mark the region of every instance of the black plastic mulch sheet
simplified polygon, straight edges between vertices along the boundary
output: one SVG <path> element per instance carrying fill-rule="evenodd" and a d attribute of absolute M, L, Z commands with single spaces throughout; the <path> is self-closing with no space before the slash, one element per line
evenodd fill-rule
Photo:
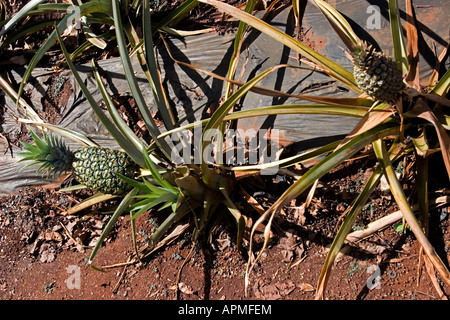
<path fill-rule="evenodd" d="M 221 34 L 209 33 L 182 38 L 166 37 L 167 47 L 161 42 L 158 46 L 158 54 L 164 83 L 174 110 L 180 119 L 188 115 L 184 123 L 193 122 L 204 117 L 208 108 L 219 105 L 225 89 L 224 81 L 175 62 L 173 58 L 225 77 L 233 50 L 234 33 Z M 281 64 L 289 64 L 297 68 L 278 68 L 257 85 L 297 95 L 318 95 L 342 97 L 356 96 L 354 92 L 305 63 L 298 62 L 296 53 L 267 36 L 251 29 L 242 47 L 237 75 L 244 83 L 262 71 Z M 24 90 L 31 94 L 31 105 L 39 112 L 45 112 L 43 102 L 49 90 L 56 90 L 67 82 L 73 90 L 65 106 L 59 106 L 58 125 L 75 130 L 86 135 L 100 145 L 107 147 L 118 147 L 97 118 L 81 92 L 70 71 L 64 71 L 57 74 L 44 68 L 36 68 Z M 239 120 L 237 126 L 243 129 L 279 129 L 282 146 L 290 146 L 291 152 L 300 152 L 342 137 L 350 131 L 357 122 L 357 118 L 323 115 L 275 115 L 266 117 L 256 117 Z M 36 173 L 37 165 L 21 170 L 25 163 L 18 163 L 19 143 L 7 145 L 4 135 L 12 138 L 20 136 L 21 125 L 16 119 L 24 117 L 23 110 L 16 110 L 15 103 L 4 93 L 0 99 L 4 106 L 0 121 L 0 195 L 10 193 L 24 186 L 42 184 L 49 181 Z M 435 63 L 434 51 L 439 55 L 449 42 L 448 7 L 450 1 L 435 1 L 413 1 L 420 29 L 420 69 L 422 85 L 427 85 Z M 337 1 L 335 5 L 347 18 L 361 38 L 375 41 L 386 54 L 393 55 L 388 17 L 387 4 L 380 5 L 377 1 L 353 1 Z M 303 42 L 351 71 L 351 63 L 344 53 L 344 46 L 321 13 L 313 4 L 308 2 L 302 18 L 301 38 Z M 100 66 L 107 74 L 107 87 L 111 95 L 120 96 L 131 95 L 119 58 L 98 61 Z M 239 103 L 240 110 L 244 110 L 281 104 L 308 103 L 294 98 L 273 97 L 249 92 Z M 290 7 L 278 11 L 266 21 L 290 35 L 295 35 L 295 21 Z M 137 61 L 132 60 L 143 93 L 151 111 L 157 113 L 150 87 Z M 97 101 L 101 103 L 102 99 L 89 64 L 78 66 L 78 70 Z M 24 72 L 23 68 L 11 71 L 11 75 L 18 84 Z M 80 146 L 67 139 L 67 144 L 74 150 Z M 402 19 L 405 23 L 406 13 L 401 6 Z M 447 58 L 441 68 L 447 68 L 450 60 Z"/>

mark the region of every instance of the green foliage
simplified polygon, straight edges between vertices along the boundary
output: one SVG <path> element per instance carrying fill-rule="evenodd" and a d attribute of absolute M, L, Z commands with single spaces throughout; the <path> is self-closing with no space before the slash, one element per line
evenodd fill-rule
<path fill-rule="evenodd" d="M 42 139 L 38 137 L 36 133 L 31 129 L 31 134 L 34 144 L 30 144 L 22 141 L 21 143 L 26 151 L 18 154 L 22 157 L 19 161 L 32 161 L 23 168 L 40 163 L 40 166 L 37 170 L 38 173 L 42 172 L 49 176 L 53 177 L 65 173 L 66 171 L 70 171 L 73 154 L 65 145 L 63 141 L 54 135 L 48 135 L 44 133 Z"/>
<path fill-rule="evenodd" d="M 450 71 L 435 80 L 427 92 L 418 91 L 415 81 L 403 79 L 403 89 L 395 99 L 384 99 L 383 95 L 364 95 L 369 91 L 359 83 L 351 72 L 266 22 L 252 14 L 255 1 L 249 1 L 244 11 L 217 0 L 186 1 L 160 22 L 152 24 L 149 1 L 87 1 L 80 5 L 81 16 L 92 22 L 114 25 L 116 34 L 100 39 L 117 43 L 126 78 L 141 115 L 152 137 L 152 141 L 142 141 L 123 122 L 105 88 L 94 62 L 93 71 L 107 108 L 106 112 L 99 107 L 81 80 L 60 36 L 67 27 L 68 15 L 57 23 L 54 30 L 30 62 L 16 97 L 19 106 L 21 92 L 33 69 L 49 49 L 58 41 L 63 52 L 66 62 L 94 111 L 113 137 L 130 157 L 140 166 L 140 176 L 133 178 L 118 175 L 133 188 L 125 195 L 111 217 L 90 257 L 91 263 L 103 241 L 120 215 L 130 212 L 132 224 L 137 216 L 152 209 L 168 209 L 168 216 L 148 239 L 154 247 L 137 250 L 133 262 L 137 262 L 151 252 L 171 229 L 177 234 L 180 220 L 188 215 L 194 227 L 193 240 L 197 238 L 220 211 L 229 212 L 236 221 L 237 235 L 236 243 L 240 248 L 248 218 L 235 206 L 241 194 L 236 190 L 236 173 L 257 174 L 271 166 L 289 166 L 323 156 L 319 162 L 308 170 L 283 193 L 254 223 L 250 232 L 249 259 L 245 276 L 246 292 L 252 271 L 268 243 L 273 220 L 284 206 L 310 188 L 326 174 L 364 149 L 370 147 L 378 162 L 372 174 L 350 207 L 331 245 L 319 278 L 316 298 L 322 299 L 335 259 L 361 211 L 384 175 L 407 224 L 418 240 L 444 283 L 450 283 L 449 272 L 427 239 L 426 230 L 426 212 L 429 206 L 427 187 L 428 176 L 424 169 L 418 170 L 417 198 L 411 200 L 418 203 L 419 220 L 402 188 L 393 165 L 404 157 L 413 155 L 425 164 L 431 153 L 440 152 L 450 178 L 449 101 L 446 96 L 450 87 Z M 165 90 L 159 75 L 154 49 L 154 39 L 165 25 L 173 25 L 199 2 L 210 4 L 240 21 L 232 59 L 229 64 L 227 89 L 224 101 L 209 118 L 181 127 L 175 123 Z M 171 157 L 171 148 L 166 140 L 168 135 L 199 126 L 203 128 L 202 145 L 198 146 L 203 152 L 211 143 L 211 129 L 217 129 L 225 134 L 228 122 L 250 117 L 277 114 L 335 114 L 360 118 L 359 124 L 350 129 L 346 138 L 293 157 L 268 164 L 230 168 L 224 165 L 212 166 L 204 160 L 201 165 L 176 165 Z M 270 92 L 256 85 L 272 71 L 289 66 L 273 66 L 244 83 L 234 80 L 238 53 L 248 28 L 254 28 L 277 41 L 300 54 L 326 74 L 359 95 L 356 99 L 316 96 L 295 96 L 309 103 L 293 105 L 265 106 L 257 109 L 230 113 L 237 102 L 251 90 L 262 93 Z M 416 64 L 410 63 L 408 48 L 419 46 L 415 37 L 404 38 L 397 1 L 388 1 L 395 61 L 402 75 L 407 75 Z M 352 54 L 365 45 L 341 14 L 324 0 L 314 0 L 316 4 Z M 59 12 L 68 6 L 47 6 L 38 1 L 32 1 L 16 18 L 2 20 L 4 43 L 21 35 L 36 30 L 36 26 L 25 25 L 14 31 L 12 27 L 22 21 L 26 14 L 39 14 L 43 12 Z M 147 107 L 130 61 L 130 52 L 136 53 L 151 88 L 165 127 L 164 133 L 158 128 Z M 88 139 L 76 133 L 44 123 L 33 115 L 27 123 L 41 126 L 86 143 Z M 255 257 L 253 240 L 256 229 L 264 224 L 264 246 Z M 24 144 L 31 154 L 27 160 L 36 159 L 37 149 L 30 145 Z M 365 51 L 368 60 L 385 61 L 381 57 Z M 137 26 L 143 30 L 142 40 L 136 35 Z M 418 31 L 409 25 L 408 35 Z M 97 204 L 102 198 L 88 199 Z M 89 34 L 91 41 L 100 37 Z M 270 91 L 271 95 L 287 93 Z M 300 15 L 295 2 L 296 16 Z M 83 27 L 89 26 L 81 19 Z M 421 132 L 420 136 L 409 134 Z M 433 135 L 424 134 L 433 130 Z M 41 141 L 35 140 L 37 147 Z M 152 2 L 157 6 L 162 3 Z"/>
<path fill-rule="evenodd" d="M 254 225 L 253 230 L 266 220 L 265 235 L 269 234 L 270 227 L 274 217 L 285 204 L 302 193 L 318 179 L 342 162 L 349 158 L 368 144 L 372 144 L 377 153 L 380 168 L 374 174 L 351 208 L 332 245 L 321 273 L 316 297 L 322 299 L 329 274 L 335 258 L 361 209 L 368 199 L 371 192 L 378 182 L 381 174 L 386 175 L 393 194 L 403 213 L 405 218 L 441 276 L 449 283 L 450 279 L 448 270 L 439 258 L 416 221 L 414 214 L 403 192 L 393 169 L 391 161 L 384 148 L 384 140 L 394 141 L 394 146 L 403 143 L 407 130 L 412 123 L 417 124 L 417 117 L 425 120 L 435 128 L 442 151 L 443 158 L 450 178 L 450 169 L 449 137 L 442 124 L 438 119 L 443 119 L 442 108 L 436 108 L 436 103 L 449 106 L 449 101 L 443 96 L 436 96 L 436 90 L 424 93 L 416 91 L 411 94 L 414 89 L 414 83 L 404 83 L 407 87 L 400 98 L 390 99 L 389 104 L 374 100 L 374 106 L 366 114 L 337 149 L 326 158 L 313 167 L 290 187 L 261 217 Z M 199 0 L 218 8 L 277 40 L 281 43 L 300 53 L 325 70 L 327 74 L 347 85 L 358 93 L 368 88 L 355 88 L 354 79 L 328 59 L 315 52 L 304 47 L 292 38 L 251 15 L 224 3 L 214 0 Z M 338 35 L 352 52 L 362 47 L 364 42 L 358 38 L 345 18 L 335 9 L 322 0 L 315 0 L 316 4 L 321 10 Z M 396 1 L 389 1 L 389 8 L 396 60 L 404 75 L 410 66 L 402 33 L 398 7 Z M 255 259 L 250 252 L 246 282 L 246 288 L 249 282 L 248 276 L 261 255 L 261 250 Z M 445 76 L 436 85 L 441 93 L 447 92 L 449 85 Z M 371 112 L 373 110 L 393 110 L 391 103 L 395 105 L 397 111 L 383 114 Z M 409 39 L 411 47 L 417 46 L 413 39 Z M 422 156 L 421 150 L 411 150 Z M 268 241 L 265 236 L 264 248 Z M 408 112 L 404 112 L 406 102 Z M 412 99 L 412 95 L 421 99 Z M 422 197 L 421 201 L 426 201 L 426 197 Z M 391 130 L 386 130 L 386 124 Z M 427 146 L 432 142 L 426 141 Z M 423 130 L 427 127 L 425 123 Z"/>

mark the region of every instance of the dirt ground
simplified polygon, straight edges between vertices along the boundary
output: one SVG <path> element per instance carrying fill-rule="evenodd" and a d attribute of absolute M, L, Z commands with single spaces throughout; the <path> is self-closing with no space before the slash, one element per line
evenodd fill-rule
<path fill-rule="evenodd" d="M 94 259 L 93 265 L 103 271 L 94 270 L 87 263 L 92 249 L 109 218 L 102 210 L 86 210 L 74 215 L 64 215 L 65 210 L 90 195 L 81 192 L 63 193 L 53 186 L 29 187 L 0 198 L 0 299 L 5 300 L 307 300 L 314 299 L 318 279 L 327 251 L 342 221 L 344 212 L 361 189 L 373 170 L 374 160 L 368 156 L 344 164 L 325 176 L 315 193 L 310 207 L 304 208 L 304 194 L 286 207 L 276 219 L 271 240 L 261 259 L 250 275 L 249 291 L 246 296 L 244 281 L 248 256 L 248 238 L 241 251 L 236 248 L 236 226 L 230 215 L 219 211 L 215 214 L 209 230 L 197 244 L 192 241 L 192 225 L 185 232 L 154 252 L 137 264 L 125 264 L 135 251 L 133 244 L 133 232 L 128 216 L 121 217 Z M 428 272 L 418 243 L 408 229 L 402 230 L 400 221 L 351 246 L 349 251 L 335 264 L 325 295 L 328 300 L 439 300 L 448 297 L 450 290 L 433 272 Z M 447 267 L 450 261 L 450 223 L 447 204 L 430 212 L 430 240 Z M 266 208 L 292 183 L 292 179 L 280 174 L 266 179 L 242 180 L 242 186 Z M 361 230 L 370 222 L 398 210 L 389 191 L 378 189 L 358 218 L 353 231 Z M 135 228 L 137 247 L 141 248 L 167 213 L 151 211 L 138 217 Z M 44 102 L 48 111 L 46 121 L 57 121 L 55 106 L 60 106 L 62 102 L 49 95 Z M 412 195 L 415 189 L 406 165 L 402 180 L 407 194 Z M 439 182 L 430 187 L 436 196 L 445 195 L 448 191 Z M 261 233 L 255 236 L 257 248 L 261 248 Z M 187 218 L 181 225 L 187 225 L 192 222 Z M 246 211 L 245 203 L 236 204 Z M 253 219 L 257 218 L 256 213 L 248 212 Z M 71 88 L 64 88 L 68 95 Z"/>
<path fill-rule="evenodd" d="M 228 215 L 217 213 L 218 220 L 211 232 L 202 242 L 193 244 L 190 229 L 146 258 L 142 264 L 123 265 L 134 252 L 131 227 L 127 216 L 121 217 L 92 263 L 106 272 L 96 271 L 86 264 L 93 246 L 108 218 L 100 212 L 87 211 L 79 215 L 67 216 L 62 213 L 76 201 L 88 195 L 67 194 L 48 188 L 29 187 L 0 199 L 0 299 L 53 300 L 69 299 L 96 300 L 124 299 L 175 300 L 313 300 L 319 274 L 326 255 L 326 246 L 331 243 L 343 209 L 353 195 L 348 191 L 338 192 L 340 200 L 324 197 L 329 191 L 319 189 L 311 207 L 305 212 L 287 208 L 277 219 L 269 245 L 258 265 L 251 273 L 248 296 L 244 293 L 244 278 L 247 260 L 247 247 L 240 251 L 235 248 L 235 225 Z M 326 291 L 326 298 L 332 300 L 438 300 L 440 293 L 435 288 L 420 256 L 418 243 L 407 229 L 403 232 L 393 225 L 354 245 L 336 264 Z M 432 211 L 432 241 L 441 257 L 449 262 L 450 226 L 446 208 Z M 355 229 L 377 217 L 396 210 L 388 191 L 380 192 L 358 219 Z M 150 212 L 137 218 L 135 229 L 138 247 L 143 245 L 162 217 L 162 213 Z M 340 171 L 349 172 L 347 168 L 342 168 L 326 181 L 332 189 L 350 190 L 354 180 L 351 175 L 339 176 Z M 445 299 L 450 290 L 436 277 Z"/>

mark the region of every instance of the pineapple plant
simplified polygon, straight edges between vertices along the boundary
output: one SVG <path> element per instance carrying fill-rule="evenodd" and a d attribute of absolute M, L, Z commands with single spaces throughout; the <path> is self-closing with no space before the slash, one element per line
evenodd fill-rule
<path fill-rule="evenodd" d="M 399 21 L 399 12 L 395 1 L 388 1 L 393 38 L 395 61 L 360 40 L 347 22 L 332 6 L 321 0 L 314 0 L 342 39 L 351 53 L 353 73 L 291 37 L 248 13 L 227 4 L 216 0 L 186 1 L 177 13 L 186 12 L 199 2 L 211 4 L 242 21 L 241 27 L 251 26 L 268 35 L 301 54 L 333 78 L 348 86 L 359 94 L 363 92 L 370 97 L 349 98 L 312 96 L 302 96 L 301 98 L 318 104 L 279 105 L 251 110 L 253 116 L 283 113 L 306 113 L 352 115 L 363 119 L 350 133 L 344 143 L 324 145 L 310 153 L 277 162 L 276 166 L 303 162 L 318 155 L 327 155 L 295 182 L 261 215 L 252 226 L 245 283 L 248 288 L 250 272 L 268 243 L 272 222 L 283 206 L 303 193 L 337 165 L 352 158 L 359 151 L 371 144 L 379 164 L 362 191 L 352 204 L 331 246 L 320 275 L 316 297 L 322 298 L 332 266 L 356 218 L 383 174 L 387 177 L 392 192 L 406 221 L 421 244 L 424 251 L 443 281 L 450 283 L 448 270 L 428 240 L 415 216 L 417 212 L 410 206 L 391 164 L 402 158 L 406 152 L 412 152 L 428 161 L 429 155 L 435 152 L 436 141 L 428 140 L 424 134 L 420 137 L 411 137 L 403 146 L 404 130 L 426 121 L 430 122 L 422 129 L 436 129 L 443 158 L 450 177 L 450 143 L 448 133 L 448 114 L 442 114 L 450 105 L 446 97 L 450 84 L 450 72 L 439 79 L 436 72 L 430 91 L 425 93 L 411 91 L 414 83 L 403 77 L 409 66 L 398 58 L 408 58 L 401 44 L 403 33 Z M 76 179 L 92 189 L 108 193 L 120 193 L 129 188 L 120 180 L 115 180 L 117 173 L 132 186 L 115 211 L 89 259 L 91 263 L 99 247 L 114 223 L 125 210 L 132 213 L 131 223 L 140 214 L 159 204 L 164 208 L 171 206 L 173 211 L 151 237 L 151 243 L 156 244 L 164 233 L 185 215 L 196 210 L 196 236 L 214 214 L 218 205 L 223 204 L 236 218 L 238 239 L 244 234 L 247 219 L 234 204 L 225 180 L 231 177 L 218 174 L 204 161 L 201 166 L 179 167 L 161 176 L 149 157 L 155 148 L 163 154 L 163 167 L 173 169 L 170 147 L 163 143 L 165 136 L 154 122 L 139 87 L 130 59 L 127 42 L 123 32 L 128 27 L 126 34 L 135 34 L 131 24 L 122 25 L 119 0 L 102 3 L 102 16 L 112 14 L 119 51 L 130 88 L 144 122 L 153 138 L 152 146 L 139 155 L 141 141 L 124 124 L 103 84 L 94 62 L 92 68 L 112 121 L 105 116 L 78 74 L 64 46 L 60 34 L 67 24 L 63 20 L 30 64 L 30 71 L 57 38 L 68 65 L 94 111 L 117 142 L 142 168 L 147 167 L 151 174 L 136 181 L 118 170 L 123 170 L 127 160 L 117 160 L 115 151 L 87 147 L 73 153 L 52 136 L 36 142 L 36 147 L 27 146 L 26 160 L 33 160 L 49 173 L 72 171 Z M 239 99 L 277 66 L 263 72 L 243 85 L 223 102 L 208 121 L 196 123 L 205 127 L 203 138 L 208 138 L 209 129 L 221 128 L 226 121 L 249 116 L 245 112 L 228 114 Z M 153 51 L 152 37 L 153 33 L 148 0 L 143 0 L 143 22 L 145 53 L 137 52 L 146 63 L 144 70 L 152 86 L 162 83 Z M 174 126 L 163 87 L 156 86 L 154 96 L 166 129 L 173 132 Z M 264 223 L 264 247 L 255 258 L 252 249 L 254 232 Z M 260 166 L 220 168 L 221 172 L 253 173 L 272 164 L 264 164 Z M 424 208 L 428 207 L 428 193 L 425 181 L 418 188 L 418 201 Z M 147 246 L 137 251 L 131 263 L 139 262 L 153 251 L 154 247 Z M 428 166 L 417 166 L 418 176 L 425 180 Z M 92 2 L 81 5 L 81 12 L 87 12 Z M 202 139 L 204 143 L 199 147 L 205 151 L 210 139 Z M 26 73 L 21 85 L 20 93 L 30 73 Z M 129 39 L 132 48 L 136 47 L 135 39 Z M 40 127 L 43 122 L 36 120 L 32 123 Z M 426 222 L 426 212 L 420 212 Z M 401 64 L 403 71 L 399 70 L 396 63 Z M 142 198 L 141 202 L 135 203 L 136 198 Z M 398 102 L 399 108 L 391 110 Z M 242 33 L 235 42 L 242 40 Z M 412 94 L 420 98 L 412 100 Z M 385 143 L 391 146 L 388 152 Z M 400 108 L 403 102 L 407 108 Z"/>
<path fill-rule="evenodd" d="M 31 132 L 34 144 L 22 142 L 25 152 L 20 154 L 24 157 L 19 161 L 32 161 L 28 166 L 35 164 L 39 164 L 38 173 L 43 171 L 49 176 L 56 176 L 67 172 L 71 172 L 77 181 L 92 190 L 108 194 L 120 195 L 130 190 L 130 186 L 116 174 L 120 174 L 126 177 L 133 178 L 137 167 L 136 163 L 123 151 L 97 147 L 85 146 L 74 152 L 67 147 L 62 139 L 59 139 L 53 135 L 48 135 L 44 134 L 42 139 L 37 136 L 32 130 Z"/>
<path fill-rule="evenodd" d="M 399 98 L 403 85 L 403 77 L 395 62 L 389 57 L 380 52 L 376 51 L 374 46 L 364 44 L 356 47 L 353 51 L 351 57 L 353 64 L 353 73 L 356 83 L 361 90 L 369 96 L 381 102 L 393 103 Z"/>

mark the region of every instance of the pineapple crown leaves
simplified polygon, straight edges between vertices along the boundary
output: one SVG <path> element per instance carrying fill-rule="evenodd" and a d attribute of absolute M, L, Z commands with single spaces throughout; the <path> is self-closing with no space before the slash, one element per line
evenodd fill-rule
<path fill-rule="evenodd" d="M 358 59 L 363 59 L 368 56 L 370 57 L 370 56 L 376 52 L 378 52 L 375 47 L 375 46 L 364 41 L 360 46 L 355 46 L 352 51 L 351 54 L 351 58 L 352 56 L 353 60 Z"/>
<path fill-rule="evenodd" d="M 366 42 L 367 41 L 363 41 L 360 46 L 355 46 L 349 55 L 346 53 L 349 59 L 354 63 L 362 64 L 364 61 L 369 59 L 373 60 L 374 56 L 377 55 L 383 55 L 386 59 L 391 60 L 392 60 L 392 58 L 384 54 L 384 52 L 382 51 L 374 45 Z"/>
<path fill-rule="evenodd" d="M 44 173 L 48 176 L 55 176 L 69 170 L 73 159 L 73 154 L 62 140 L 53 135 L 46 135 L 44 132 L 42 140 L 33 130 L 30 131 L 34 144 L 23 142 L 21 143 L 26 151 L 19 153 L 19 156 L 24 157 L 18 161 L 20 162 L 25 161 L 31 161 L 30 163 L 24 166 L 21 170 L 36 164 L 42 164 L 37 170 L 38 173 Z"/>

